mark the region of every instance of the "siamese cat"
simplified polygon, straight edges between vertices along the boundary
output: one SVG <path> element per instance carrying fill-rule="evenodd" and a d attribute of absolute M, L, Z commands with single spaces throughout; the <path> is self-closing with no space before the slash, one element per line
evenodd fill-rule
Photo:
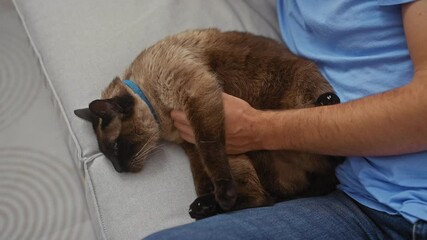
<path fill-rule="evenodd" d="M 293 151 L 254 151 L 238 155 L 227 155 L 225 149 L 225 136 L 222 91 L 241 98 L 257 109 L 278 110 L 313 107 L 339 103 L 339 98 L 333 93 L 333 89 L 322 76 L 313 62 L 294 55 L 282 44 L 271 39 L 242 32 L 222 32 L 216 29 L 189 30 L 167 37 L 141 52 L 125 71 L 121 78 L 116 77 L 102 93 L 102 98 L 89 103 L 89 108 L 74 111 L 76 115 L 91 121 L 101 150 L 112 163 L 117 172 L 140 172 L 143 168 L 144 160 L 158 145 L 160 139 L 180 144 L 188 155 L 198 198 L 190 207 L 190 215 L 197 220 L 220 212 L 269 205 L 279 201 L 302 197 L 326 194 L 334 189 L 337 182 L 334 173 L 335 167 L 341 162 L 341 158 Z M 187 115 L 195 134 L 196 145 L 182 141 L 169 113 L 174 109 L 184 110 Z"/>

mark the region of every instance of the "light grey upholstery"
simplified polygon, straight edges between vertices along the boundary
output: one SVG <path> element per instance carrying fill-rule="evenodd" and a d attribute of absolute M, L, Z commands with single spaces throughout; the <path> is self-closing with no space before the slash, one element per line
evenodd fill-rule
<path fill-rule="evenodd" d="M 155 1 L 145 0 L 134 1 L 128 0 L 14 0 L 17 8 L 42 67 L 43 72 L 67 128 L 67 146 L 83 179 L 86 197 L 95 231 L 98 237 L 104 239 L 139 239 L 157 230 L 193 221 L 187 214 L 189 204 L 196 198 L 188 163 L 184 152 L 177 146 L 170 143 L 163 143 L 162 150 L 147 161 L 144 170 L 137 174 L 119 174 L 98 150 L 96 139 L 90 124 L 74 116 L 73 109 L 85 107 L 92 100 L 99 97 L 101 92 L 116 75 L 121 75 L 124 70 L 142 50 L 164 37 L 188 29 L 214 27 L 224 30 L 236 30 L 247 31 L 279 39 L 274 0 L 263 1 L 253 0 L 159 0 Z"/>
<path fill-rule="evenodd" d="M 57 107 L 56 101 L 52 101 L 52 93 L 45 82 L 40 70 L 38 62 L 15 8 L 10 0 L 0 0 L 0 240 L 44 239 L 91 240 L 96 239 L 89 216 L 80 177 L 71 158 L 67 145 L 69 132 Z"/>

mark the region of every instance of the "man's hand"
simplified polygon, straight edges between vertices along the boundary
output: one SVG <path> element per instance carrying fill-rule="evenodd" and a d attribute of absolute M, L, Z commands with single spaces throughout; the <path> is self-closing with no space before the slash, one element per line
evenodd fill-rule
<path fill-rule="evenodd" d="M 223 93 L 223 99 L 225 119 L 226 147 L 227 153 L 232 154 L 244 153 L 248 151 L 257 149 L 259 140 L 255 131 L 255 127 L 254 125 L 258 110 L 253 108 L 245 101 L 239 98 Z M 194 133 L 184 111 L 175 110 L 171 112 L 172 119 L 173 117 L 175 127 L 179 130 L 181 136 L 184 140 L 194 144 L 195 140 Z"/>

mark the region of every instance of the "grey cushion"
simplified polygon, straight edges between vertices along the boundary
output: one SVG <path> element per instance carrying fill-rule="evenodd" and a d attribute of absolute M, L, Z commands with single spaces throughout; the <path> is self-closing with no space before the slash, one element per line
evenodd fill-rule
<path fill-rule="evenodd" d="M 68 147 L 84 179 L 86 196 L 94 226 L 99 238 L 112 239 L 139 239 L 157 230 L 193 221 L 187 214 L 188 206 L 195 198 L 195 194 L 188 162 L 182 150 L 174 144 L 164 143 L 160 152 L 152 156 L 147 162 L 144 170 L 137 174 L 117 174 L 112 166 L 98 150 L 96 140 L 90 124 L 74 117 L 73 109 L 84 107 L 92 100 L 99 97 L 101 92 L 115 75 L 120 75 L 140 51 L 168 35 L 192 28 L 216 27 L 225 30 L 244 30 L 279 39 L 274 0 L 262 1 L 212 0 L 208 1 L 194 0 L 121 1 L 109 0 L 63 0 L 15 0 L 15 4 L 27 29 L 28 34 L 42 64 L 46 78 L 68 127 L 69 136 Z"/>
<path fill-rule="evenodd" d="M 80 178 L 67 148 L 67 143 L 69 132 L 51 97 L 51 93 L 43 78 L 38 63 L 21 22 L 11 1 L 3 0 L 0 3 L 0 240 L 27 239 L 82 239 L 87 240 L 96 239 L 89 216 Z"/>

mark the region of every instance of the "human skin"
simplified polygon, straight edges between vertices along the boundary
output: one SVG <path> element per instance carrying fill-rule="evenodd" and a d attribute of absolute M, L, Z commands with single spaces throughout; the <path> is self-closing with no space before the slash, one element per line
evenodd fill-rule
<path fill-rule="evenodd" d="M 273 150 L 282 149 L 311 152 L 315 153 L 342 156 L 383 156 L 409 153 L 427 150 L 427 32 L 424 27 L 427 22 L 427 1 L 416 1 L 402 6 L 402 15 L 404 28 L 408 46 L 414 69 L 413 79 L 407 85 L 379 94 L 373 95 L 343 104 L 295 110 L 271 111 L 265 111 L 254 109 L 246 102 L 240 99 L 223 93 L 226 133 L 226 149 L 228 153 L 233 154 L 241 153 L 253 150 Z M 184 112 L 177 110 L 171 112 L 174 123 L 184 140 L 194 143 L 194 135 Z"/>

